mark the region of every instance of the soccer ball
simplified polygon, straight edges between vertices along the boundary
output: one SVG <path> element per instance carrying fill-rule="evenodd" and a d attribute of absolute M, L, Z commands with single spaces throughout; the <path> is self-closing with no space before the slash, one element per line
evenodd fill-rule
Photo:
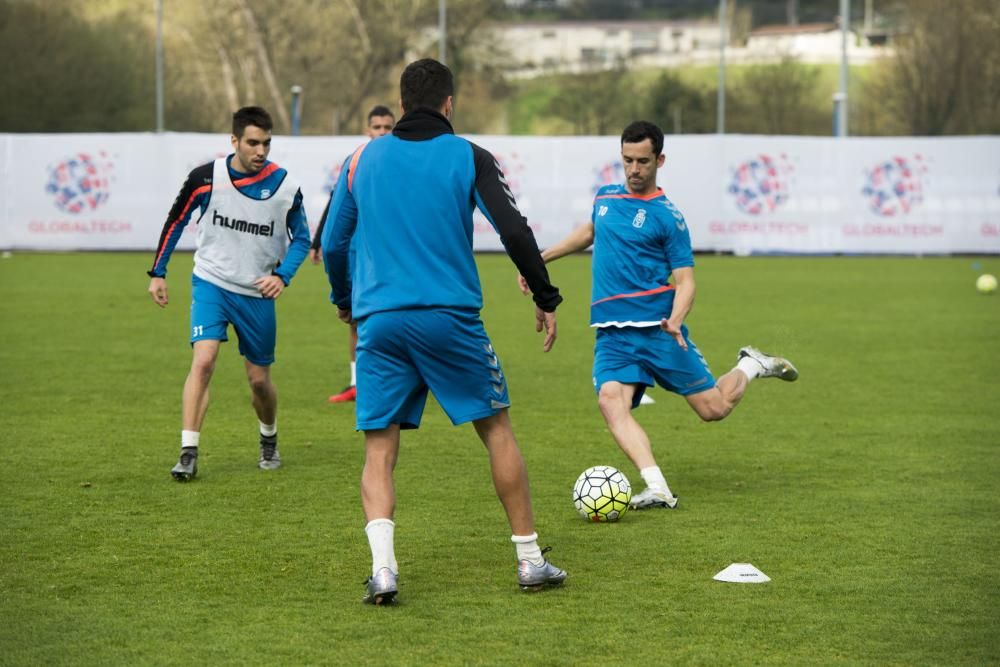
<path fill-rule="evenodd" d="M 573 491 L 573 502 L 578 512 L 585 518 L 594 522 L 614 522 L 621 518 L 628 509 L 632 493 L 630 483 L 622 472 L 612 466 L 597 466 L 586 469 L 576 480 Z"/>
<path fill-rule="evenodd" d="M 983 274 L 976 280 L 976 287 L 979 292 L 983 294 L 989 294 L 995 292 L 998 286 L 998 280 L 994 275 L 988 274 Z"/>

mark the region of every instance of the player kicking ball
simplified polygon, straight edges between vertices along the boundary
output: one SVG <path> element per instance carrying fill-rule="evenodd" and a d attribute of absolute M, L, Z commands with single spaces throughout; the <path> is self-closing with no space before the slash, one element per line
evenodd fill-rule
<path fill-rule="evenodd" d="M 627 183 L 602 187 L 596 195 L 590 223 L 581 226 L 541 254 L 546 263 L 593 245 L 591 327 L 597 329 L 593 375 L 600 410 L 616 442 L 638 469 L 647 487 L 629 502 L 634 509 L 675 508 L 678 503 L 654 457 L 648 435 L 631 413 L 641 403 L 647 388 L 656 384 L 685 398 L 693 410 L 705 421 L 723 420 L 736 407 L 753 379 L 773 377 L 793 382 L 799 374 L 790 361 L 766 354 L 750 346 L 740 349 L 735 367 L 716 381 L 689 335 L 684 321 L 692 307 L 695 294 L 694 261 L 689 233 L 684 217 L 657 185 L 657 171 L 664 163 L 662 130 L 650 122 L 638 121 L 625 128 L 621 138 L 621 154 Z M 519 277 L 520 288 L 525 289 L 524 279 Z"/>

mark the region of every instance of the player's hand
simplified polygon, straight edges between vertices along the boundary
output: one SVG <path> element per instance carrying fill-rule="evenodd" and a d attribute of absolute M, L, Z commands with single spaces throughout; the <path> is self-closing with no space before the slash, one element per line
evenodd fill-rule
<path fill-rule="evenodd" d="M 660 324 L 662 330 L 673 337 L 678 344 L 684 351 L 688 351 L 688 346 L 681 331 L 680 324 L 675 324 L 666 318 L 662 318 Z"/>
<path fill-rule="evenodd" d="M 165 307 L 169 303 L 168 290 L 165 278 L 159 277 L 152 277 L 148 289 L 148 290 L 154 302 L 161 307 Z"/>
<path fill-rule="evenodd" d="M 555 312 L 545 312 L 536 306 L 536 332 L 542 332 L 544 328 L 546 336 L 543 345 L 543 352 L 549 352 L 553 346 L 557 336 L 556 316 Z"/>
<path fill-rule="evenodd" d="M 524 277 L 520 274 L 517 275 L 518 286 L 524 295 L 528 295 L 530 292 L 528 285 Z"/>
<path fill-rule="evenodd" d="M 345 323 L 354 325 L 355 323 L 352 317 L 352 312 L 350 308 L 346 309 L 342 309 L 338 307 L 337 310 L 337 315 L 340 320 Z"/>
<path fill-rule="evenodd" d="M 274 275 L 270 275 L 257 279 L 254 284 L 263 297 L 269 299 L 276 299 L 283 292 L 285 285 L 283 281 L 279 276 Z"/>
<path fill-rule="evenodd" d="M 314 266 L 322 261 L 321 248 L 310 248 L 309 253 L 309 258 Z"/>

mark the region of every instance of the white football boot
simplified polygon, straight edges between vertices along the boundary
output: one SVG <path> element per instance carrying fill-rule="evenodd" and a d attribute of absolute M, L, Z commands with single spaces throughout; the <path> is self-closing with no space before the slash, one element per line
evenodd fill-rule
<path fill-rule="evenodd" d="M 541 566 L 537 566 L 527 560 L 520 560 L 518 566 L 518 579 L 521 590 L 526 592 L 539 591 L 546 587 L 561 585 L 565 580 L 567 576 L 566 572 L 545 560 Z M 552 547 L 547 547 L 542 550 L 542 554 L 549 552 Z"/>
<path fill-rule="evenodd" d="M 629 503 L 631 508 L 637 510 L 641 510 L 651 508 L 660 508 L 673 509 L 678 505 L 679 498 L 668 494 L 663 491 L 655 489 L 651 487 L 648 487 L 640 493 L 632 496 Z"/>
<path fill-rule="evenodd" d="M 391 571 L 388 567 L 383 567 L 366 581 L 367 590 L 362 602 L 367 604 L 380 605 L 394 604 L 397 593 L 397 575 Z"/>
<path fill-rule="evenodd" d="M 798 377 L 798 372 L 794 365 L 786 359 L 781 357 L 769 355 L 751 346 L 745 346 L 739 350 L 737 362 L 745 357 L 749 357 L 758 363 L 763 369 L 758 377 L 776 377 L 782 380 L 789 381 L 795 381 Z"/>
<path fill-rule="evenodd" d="M 182 448 L 178 462 L 171 470 L 171 474 L 175 480 L 184 482 L 192 480 L 197 474 L 197 464 L 198 452 L 197 448 L 191 447 Z"/>
<path fill-rule="evenodd" d="M 265 470 L 273 470 L 281 467 L 281 458 L 277 442 L 277 436 L 268 436 L 260 435 L 260 454 L 258 462 L 258 468 Z"/>

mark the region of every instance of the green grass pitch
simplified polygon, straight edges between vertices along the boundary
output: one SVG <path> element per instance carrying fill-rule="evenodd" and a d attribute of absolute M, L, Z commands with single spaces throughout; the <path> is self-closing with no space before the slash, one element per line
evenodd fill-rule
<path fill-rule="evenodd" d="M 256 425 L 235 340 L 223 347 L 213 384 L 197 481 L 182 486 L 169 477 L 179 444 L 180 393 L 191 358 L 187 340 L 191 255 L 175 256 L 169 277 L 172 305 L 161 311 L 146 295 L 149 254 L 16 254 L 0 261 L 0 314 L 3 423 L 0 462 L 0 664 L 255 664 L 544 665 L 673 664 L 896 665 L 995 664 L 1000 661 L 1000 296 L 982 296 L 973 289 L 978 272 L 1000 273 L 998 258 L 697 258 L 698 298 L 688 324 L 717 376 L 731 369 L 738 347 L 749 344 L 790 357 L 802 373 L 796 384 L 757 380 L 735 412 L 721 424 L 702 424 L 680 398 L 655 389 L 656 404 L 637 411 L 681 507 L 676 511 L 631 512 L 616 524 L 588 524 L 570 502 L 573 481 L 589 465 L 617 465 L 637 487 L 642 481 L 604 429 L 591 386 L 592 332 L 588 329 L 589 257 L 576 255 L 549 267 L 565 296 L 555 350 L 543 355 L 529 300 L 517 292 L 513 267 L 503 255 L 478 257 L 486 297 L 483 318 L 509 378 L 513 423 L 529 467 L 540 542 L 570 575 L 564 588 L 529 596 L 518 591 L 508 528 L 490 482 L 487 458 L 470 425 L 454 429 L 432 401 L 419 431 L 405 433 L 397 473 L 397 554 L 401 569 L 400 605 L 370 608 L 360 602 L 370 562 L 358 490 L 363 438 L 353 430 L 353 408 L 325 401 L 347 381 L 347 328 L 335 320 L 321 268 L 305 264 L 280 303 L 276 380 L 283 468 L 268 474 L 257 469 Z M 711 576 L 733 562 L 751 562 L 773 579 L 764 585 L 719 584 Z"/>

